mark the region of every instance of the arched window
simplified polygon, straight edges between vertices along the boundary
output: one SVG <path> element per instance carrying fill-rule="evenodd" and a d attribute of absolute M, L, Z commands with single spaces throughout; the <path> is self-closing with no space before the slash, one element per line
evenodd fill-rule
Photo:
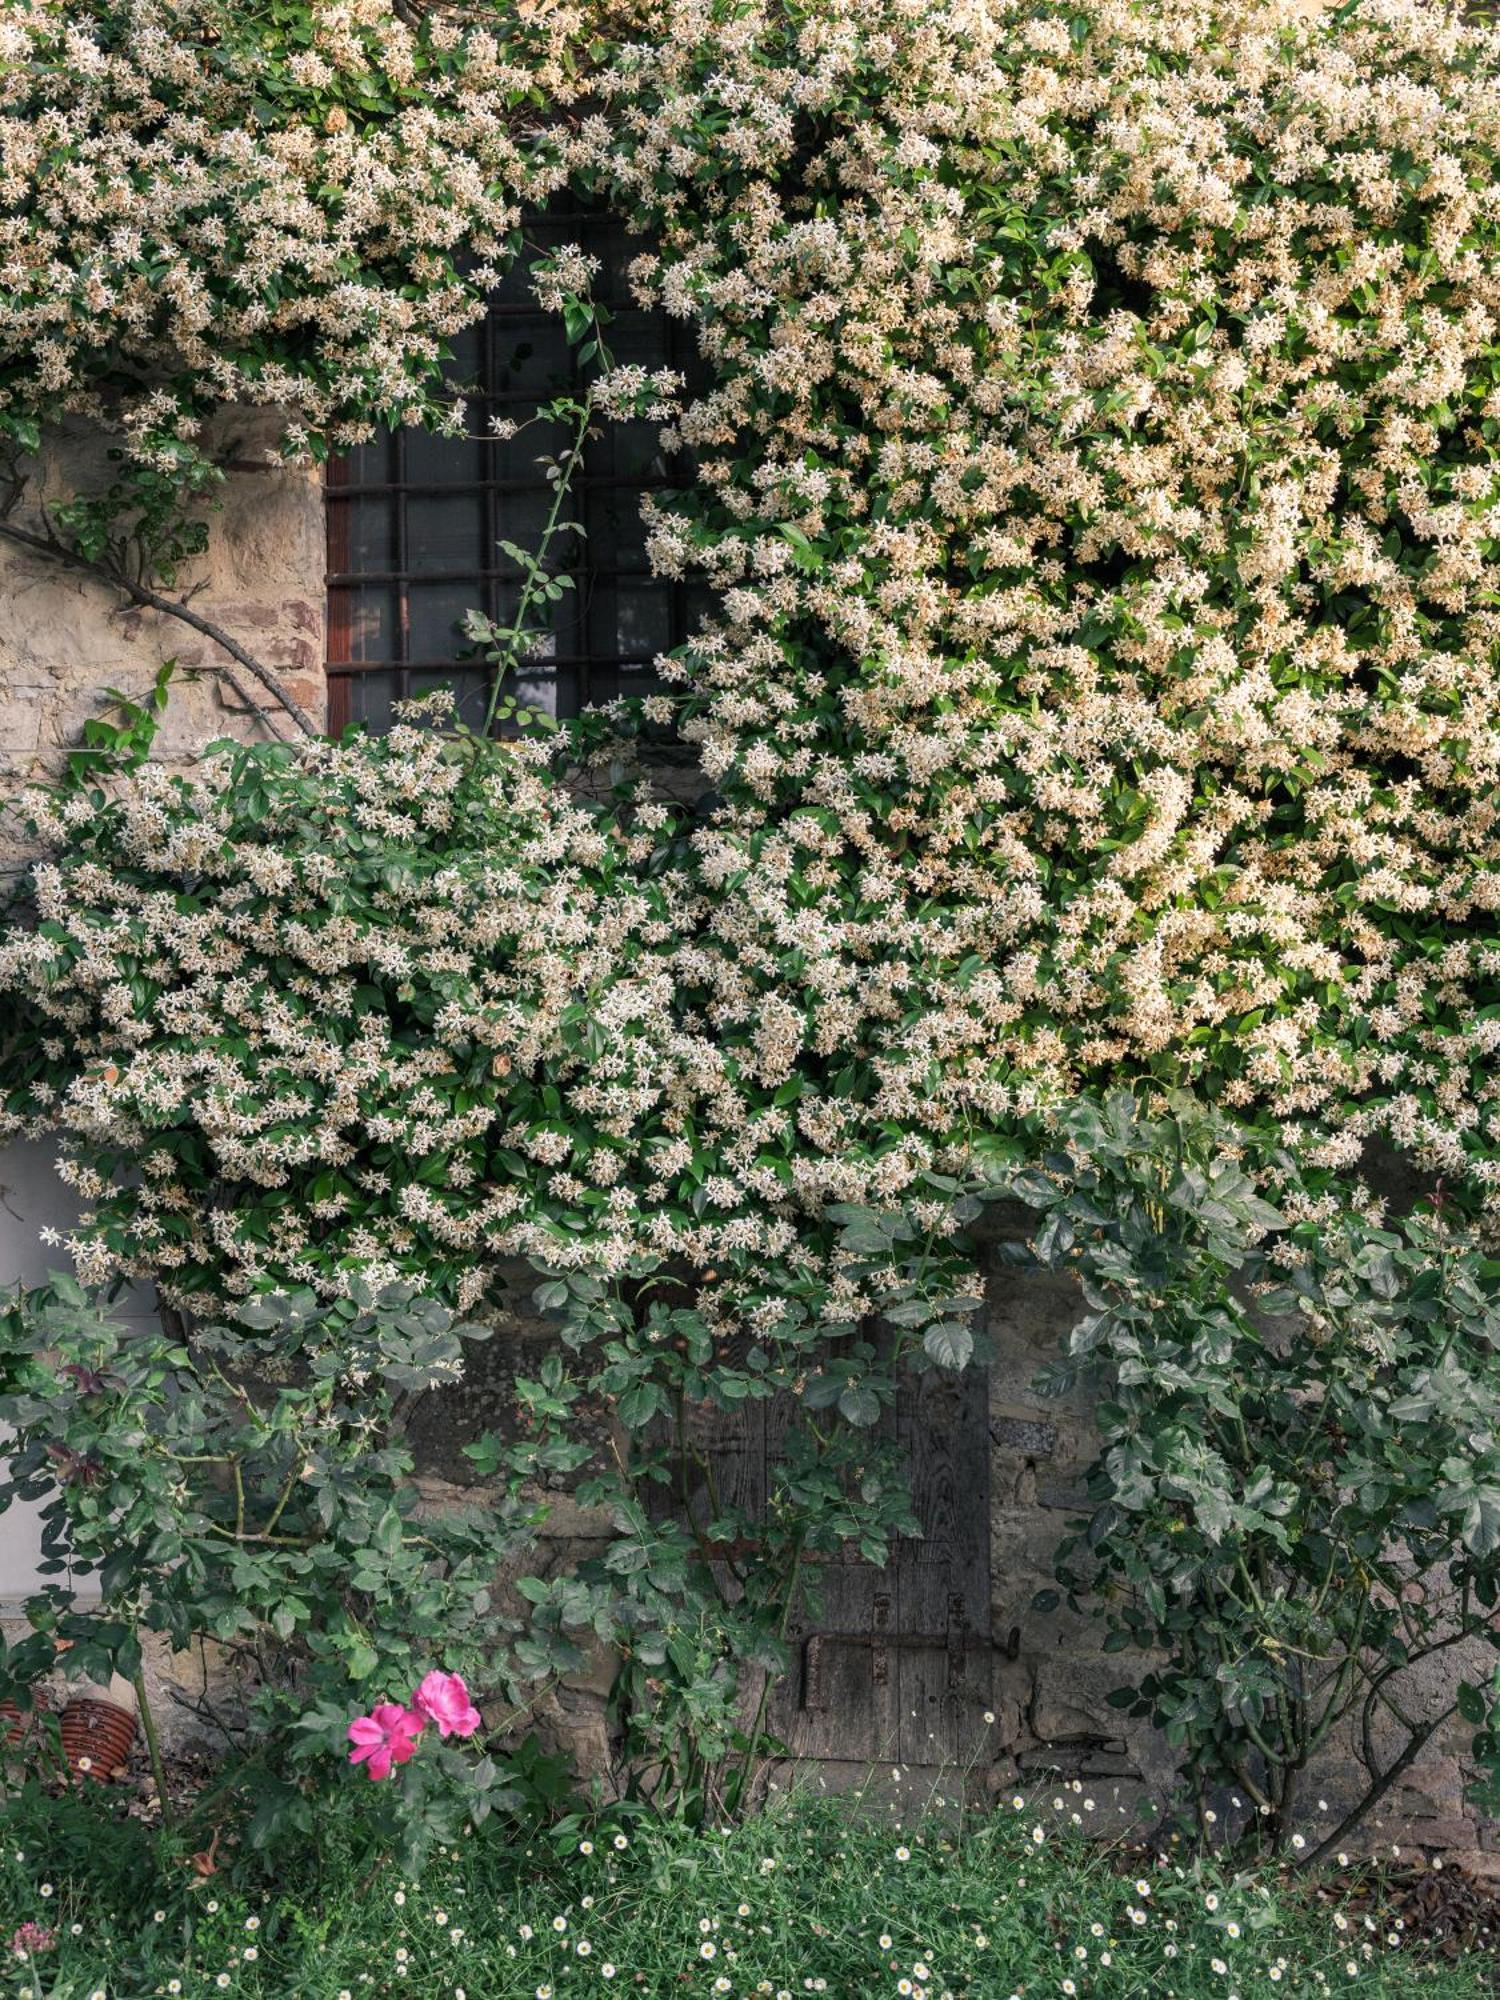
<path fill-rule="evenodd" d="M 410 429 L 384 433 L 330 465 L 327 480 L 329 722 L 335 733 L 352 720 L 378 732 L 390 726 L 393 701 L 453 684 L 466 719 L 481 722 L 489 697 L 488 673 L 461 630 L 464 613 L 477 608 L 503 626 L 516 612 L 521 574 L 498 543 L 536 549 L 552 499 L 540 458 L 561 456 L 568 440 L 559 425 L 532 423 L 508 441 L 490 436 L 491 417 L 523 421 L 537 405 L 584 384 L 558 315 L 542 310 L 530 294 L 525 254 L 493 297 L 487 319 L 458 339 L 448 375 L 469 402 L 468 436 L 451 440 Z M 640 512 L 641 494 L 680 482 L 685 474 L 665 461 L 654 422 L 601 420 L 564 509 L 586 532 L 553 541 L 549 560 L 575 582 L 550 609 L 551 633 L 515 687 L 520 699 L 557 717 L 656 684 L 651 662 L 688 638 L 708 600 L 702 590 L 649 575 Z M 593 294 L 613 315 L 606 334 L 614 361 L 689 372 L 693 338 L 681 323 L 631 304 L 626 272 L 640 245 L 617 220 L 595 213 L 550 211 L 527 222 L 526 240 L 541 249 L 576 240 L 601 263 Z"/>

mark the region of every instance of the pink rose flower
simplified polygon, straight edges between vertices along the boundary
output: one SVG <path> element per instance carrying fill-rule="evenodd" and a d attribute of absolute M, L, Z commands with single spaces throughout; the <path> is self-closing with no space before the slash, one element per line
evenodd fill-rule
<path fill-rule="evenodd" d="M 371 1715 L 356 1718 L 348 1728 L 348 1739 L 355 1746 L 350 1753 L 350 1764 L 365 1763 L 371 1780 L 381 1780 L 389 1776 L 393 1765 L 407 1762 L 415 1752 L 417 1739 L 425 1725 L 425 1716 L 388 1701 L 377 1706 Z"/>
<path fill-rule="evenodd" d="M 433 1669 L 424 1676 L 412 1696 L 412 1707 L 421 1715 L 435 1724 L 443 1738 L 453 1735 L 460 1737 L 470 1737 L 480 1726 L 482 1718 L 473 1704 L 463 1677 Z"/>

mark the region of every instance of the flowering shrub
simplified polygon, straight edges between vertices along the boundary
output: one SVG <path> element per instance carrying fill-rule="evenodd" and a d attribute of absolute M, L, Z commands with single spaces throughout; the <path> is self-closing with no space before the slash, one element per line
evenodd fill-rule
<path fill-rule="evenodd" d="M 125 486 L 61 517 L 85 553 L 120 520 L 161 570 L 209 483 L 205 419 L 229 398 L 288 408 L 287 449 L 320 453 L 390 415 L 460 425 L 434 402 L 443 337 L 479 314 L 523 202 L 566 188 L 614 203 L 643 231 L 636 295 L 693 325 L 712 383 L 668 427 L 698 463 L 695 489 L 651 508 L 653 564 L 718 585 L 721 613 L 667 670 L 673 692 L 590 719 L 520 757 L 463 738 L 219 753 L 199 774 L 35 801 L 34 925 L 2 948 L 0 986 L 22 1019 L 6 1100 L 12 1129 L 62 1132 L 90 1211 L 74 1249 L 86 1276 L 147 1272 L 194 1311 L 284 1286 L 335 1305 L 357 1280 L 414 1279 L 463 1311 L 492 1308 L 505 1258 L 529 1258 L 586 1364 L 537 1390 L 544 1426 L 597 1388 L 631 1436 L 607 1575 L 578 1582 L 651 1637 L 626 1670 L 656 1681 L 668 1653 L 712 1762 L 736 1734 L 728 1661 L 770 1659 L 808 1541 L 883 1543 L 903 1505 L 866 1433 L 905 1363 L 963 1365 L 978 1295 L 962 1228 L 993 1169 L 1047 1150 L 1045 1108 L 1111 1084 L 1192 1088 L 1237 1117 L 1237 1147 L 1297 1224 L 1332 1218 L 1370 1135 L 1388 1135 L 1493 1226 L 1500 991 L 1495 456 L 1500 410 L 1500 36 L 1432 0 L 1360 0 L 1325 14 L 1296 1 L 678 0 L 528 9 L 488 25 L 320 0 L 269 25 L 205 0 L 13 8 L 4 28 L 11 302 L 0 317 L 0 414 L 19 448 L 64 414 L 116 422 Z M 785 1509 L 754 1530 L 775 1561 L 720 1594 L 708 1556 L 747 1527 L 716 1506 L 702 1547 L 642 1504 L 689 1409 L 777 1393 L 798 1399 Z M 637 782 L 588 807 L 573 782 L 621 764 L 633 732 L 675 721 L 714 789 L 691 814 Z M 537 280 L 565 319 L 587 290 L 587 260 L 563 254 Z M 625 379 L 599 388 L 599 408 L 666 387 Z M 634 1702 L 648 1740 L 664 1709 L 654 1686 Z"/>
<path fill-rule="evenodd" d="M 412 1708 L 377 1706 L 373 1721 L 398 1763 L 430 1720 L 440 1737 L 473 1735 L 481 1721 L 460 1672 L 427 1666 L 434 1656 L 463 1667 L 505 1720 L 540 1676 L 581 1666 L 584 1654 L 563 1632 L 526 1631 L 499 1598 L 497 1569 L 526 1550 L 539 1514 L 520 1494 L 548 1458 L 523 1444 L 477 1508 L 422 1506 L 406 1429 L 423 1395 L 459 1377 L 463 1347 L 489 1332 L 398 1286 L 376 1292 L 360 1279 L 340 1306 L 320 1314 L 306 1293 L 247 1303 L 232 1322 L 175 1331 L 118 1317 L 64 1277 L 3 1316 L 5 1382 L 0 1418 L 13 1432 L 0 1500 L 42 1499 L 43 1569 L 55 1576 L 26 1606 L 32 1631 L 0 1650 L 6 1685 L 24 1689 L 53 1668 L 62 1641 L 66 1673 L 96 1680 L 139 1674 L 142 1631 L 162 1632 L 178 1652 L 211 1646 L 235 1675 L 202 1673 L 200 1712 L 234 1747 L 230 1782 L 243 1786 L 255 1808 L 251 1837 L 260 1844 L 310 1824 L 309 1803 L 348 1736 L 350 1692 L 415 1682 Z M 442 1751 L 414 1774 L 408 1797 L 381 1808 L 408 1858 L 517 1795 L 506 1765 Z M 98 1597 L 97 1608 L 76 1608 L 79 1586 Z"/>
<path fill-rule="evenodd" d="M 578 16 L 567 9 L 552 23 L 498 14 L 484 32 L 466 35 L 438 21 L 415 30 L 386 5 L 314 6 L 275 29 L 215 0 L 99 0 L 81 7 L 22 0 L 0 25 L 0 90 L 8 187 L 33 196 L 12 205 L 5 232 L 4 430 L 22 449 L 35 449 L 37 424 L 75 413 L 114 424 L 128 452 L 127 479 L 139 465 L 197 491 L 222 476 L 199 437 L 203 411 L 229 403 L 286 409 L 293 449 L 366 435 L 373 411 L 395 421 L 438 417 L 435 363 L 444 339 L 468 322 L 511 248 L 518 219 L 516 117 L 540 89 L 561 106 L 573 95 L 561 55 Z M 120 494 L 110 510 L 76 517 L 85 533 L 117 533 Z"/>
<path fill-rule="evenodd" d="M 691 1087 L 681 1073 L 704 1053 L 668 1017 L 672 954 L 696 920 L 681 879 L 649 870 L 668 815 L 648 805 L 628 827 L 571 798 L 523 754 L 406 725 L 385 738 L 316 745 L 295 756 L 281 746 L 220 746 L 183 777 L 146 763 L 114 796 L 76 791 L 39 798 L 33 824 L 61 858 L 32 877 L 37 923 L 0 943 L 0 979 L 33 1009 L 24 1048 L 35 1075 L 12 1096 L 44 1122 L 87 1122 L 68 1174 L 90 1207 L 87 1229 L 69 1245 L 87 1281 L 122 1270 L 155 1276 L 181 1309 L 203 1313 L 274 1286 L 339 1297 L 356 1271 L 376 1285 L 403 1277 L 467 1310 L 494 1290 L 503 1259 L 531 1256 L 560 1271 L 613 1275 L 656 1242 L 671 1251 L 693 1226 L 669 1101 Z"/>
<path fill-rule="evenodd" d="M 693 322 L 717 383 L 682 419 L 701 466 L 697 492 L 658 514 L 657 565 L 706 571 L 723 587 L 724 620 L 679 666 L 684 724 L 724 802 L 694 844 L 694 873 L 721 905 L 704 938 L 720 1060 L 734 1069 L 715 1129 L 742 1136 L 794 1085 L 810 1179 L 886 1200 L 1035 1092 L 1111 1070 L 1201 1080 L 1340 1168 L 1375 1128 L 1489 1188 L 1496 858 L 1488 812 L 1500 708 L 1493 682 L 1497 34 L 1426 0 L 1315 11 L 1296 4 L 1038 5 L 669 0 L 635 10 L 523 9 L 481 26 L 319 1 L 273 28 L 209 0 L 12 8 L 5 25 L 8 173 L 27 198 L 7 227 L 13 300 L 0 327 L 5 408 L 18 424 L 117 406 L 132 464 L 194 454 L 204 411 L 236 398 L 290 406 L 292 448 L 347 441 L 378 415 L 431 415 L 442 338 L 479 313 L 525 194 L 595 187 L 651 232 L 633 271 L 640 295 Z"/>

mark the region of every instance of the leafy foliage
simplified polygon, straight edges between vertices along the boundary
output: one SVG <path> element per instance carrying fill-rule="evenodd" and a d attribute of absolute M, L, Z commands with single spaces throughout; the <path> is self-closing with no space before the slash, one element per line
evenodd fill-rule
<path fill-rule="evenodd" d="M 1088 1481 L 1092 1510 L 1059 1549 L 1058 1574 L 1071 1604 L 1096 1603 L 1107 1619 L 1112 1649 L 1144 1649 L 1159 1661 L 1115 1701 L 1161 1726 L 1203 1784 L 1223 1780 L 1260 1807 L 1280 1841 L 1299 1824 L 1298 1778 L 1343 1724 L 1369 1782 L 1321 1844 L 1328 1851 L 1375 1805 L 1450 1717 L 1481 1722 L 1492 1651 L 1500 1642 L 1500 1267 L 1431 1215 L 1388 1226 L 1351 1210 L 1290 1226 L 1258 1196 L 1225 1123 L 1188 1107 L 1153 1121 L 1123 1096 L 1072 1111 L 1056 1134 L 1063 1150 L 1014 1177 L 1013 1190 L 1041 1212 L 1037 1251 L 1078 1275 L 1087 1307 L 1049 1381 L 1058 1391 L 1085 1377 L 1099 1384 L 1101 1449 Z"/>
<path fill-rule="evenodd" d="M 498 1565 L 527 1546 L 537 1515 L 520 1499 L 521 1462 L 487 1492 L 484 1508 L 423 1507 L 404 1430 L 420 1397 L 459 1376 L 464 1347 L 489 1333 L 397 1284 L 376 1290 L 357 1279 L 340 1305 L 320 1313 L 309 1295 L 270 1295 L 243 1305 L 232 1323 L 174 1331 L 107 1311 L 64 1276 L 4 1314 L 6 1386 L 0 1417 L 13 1431 L 0 1508 L 19 1498 L 42 1501 L 43 1574 L 58 1577 L 26 1606 L 31 1633 L 5 1647 L 6 1685 L 23 1690 L 51 1669 L 60 1649 L 68 1675 L 98 1680 L 139 1674 L 141 1632 L 160 1632 L 178 1652 L 209 1646 L 241 1669 L 227 1695 L 203 1680 L 202 1711 L 246 1752 L 235 1769 L 259 1805 L 251 1837 L 263 1841 L 311 1824 L 305 1794 L 343 1744 L 352 1701 L 413 1683 L 434 1661 L 468 1673 L 485 1692 L 513 1699 L 522 1684 L 510 1650 L 520 1626 L 499 1595 Z M 424 1798 L 406 1797 L 401 1826 L 420 1841 L 455 1836 L 463 1823 L 513 1799 L 496 1764 L 464 1758 L 455 1748 L 423 1762 Z M 582 1663 L 577 1647 L 561 1641 L 550 1663 L 560 1669 Z M 80 1587 L 98 1606 L 75 1608 Z"/>

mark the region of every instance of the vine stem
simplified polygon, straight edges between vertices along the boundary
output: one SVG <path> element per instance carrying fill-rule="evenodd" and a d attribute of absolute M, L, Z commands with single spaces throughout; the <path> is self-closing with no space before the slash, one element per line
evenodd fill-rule
<path fill-rule="evenodd" d="M 582 457 L 595 411 L 591 392 L 586 392 L 577 412 L 574 432 L 565 461 L 558 465 L 551 508 L 540 535 L 536 551 L 527 567 L 514 618 L 496 643 L 494 657 L 497 667 L 481 734 L 487 736 L 493 728 L 506 670 L 517 664 L 516 654 L 525 632 L 525 624 L 543 578 L 542 565 L 559 526 L 563 501 L 568 495 Z M 606 349 L 598 309 L 592 309 L 584 330 L 593 342 L 599 364 L 607 370 L 611 357 Z"/>
<path fill-rule="evenodd" d="M 734 1804 L 736 1809 L 742 1808 L 772 1688 L 778 1676 L 768 1667 L 764 1671 L 763 1681 L 739 1774 L 739 1783 Z M 803 1557 L 804 1538 L 799 1533 L 787 1587 L 787 1592 L 777 1630 L 778 1640 L 784 1641 L 796 1600 Z"/>
<path fill-rule="evenodd" d="M 506 670 L 517 664 L 516 655 L 524 634 L 526 621 L 537 594 L 547 552 L 558 529 L 563 501 L 568 495 L 583 452 L 593 414 L 593 403 L 586 397 L 581 406 L 565 463 L 559 467 L 550 510 L 529 567 L 511 623 L 499 637 L 495 650 L 497 668 L 481 734 L 488 735 L 495 720 Z"/>
<path fill-rule="evenodd" d="M 321 732 L 274 671 L 250 653 L 222 627 L 193 610 L 186 602 L 164 596 L 128 576 L 81 555 L 53 536 L 37 534 L 0 520 L 0 537 L 119 590 L 136 605 L 177 619 L 211 641 L 254 677 L 271 695 L 305 737 L 316 738 Z M 246 692 L 228 675 L 243 698 Z"/>

